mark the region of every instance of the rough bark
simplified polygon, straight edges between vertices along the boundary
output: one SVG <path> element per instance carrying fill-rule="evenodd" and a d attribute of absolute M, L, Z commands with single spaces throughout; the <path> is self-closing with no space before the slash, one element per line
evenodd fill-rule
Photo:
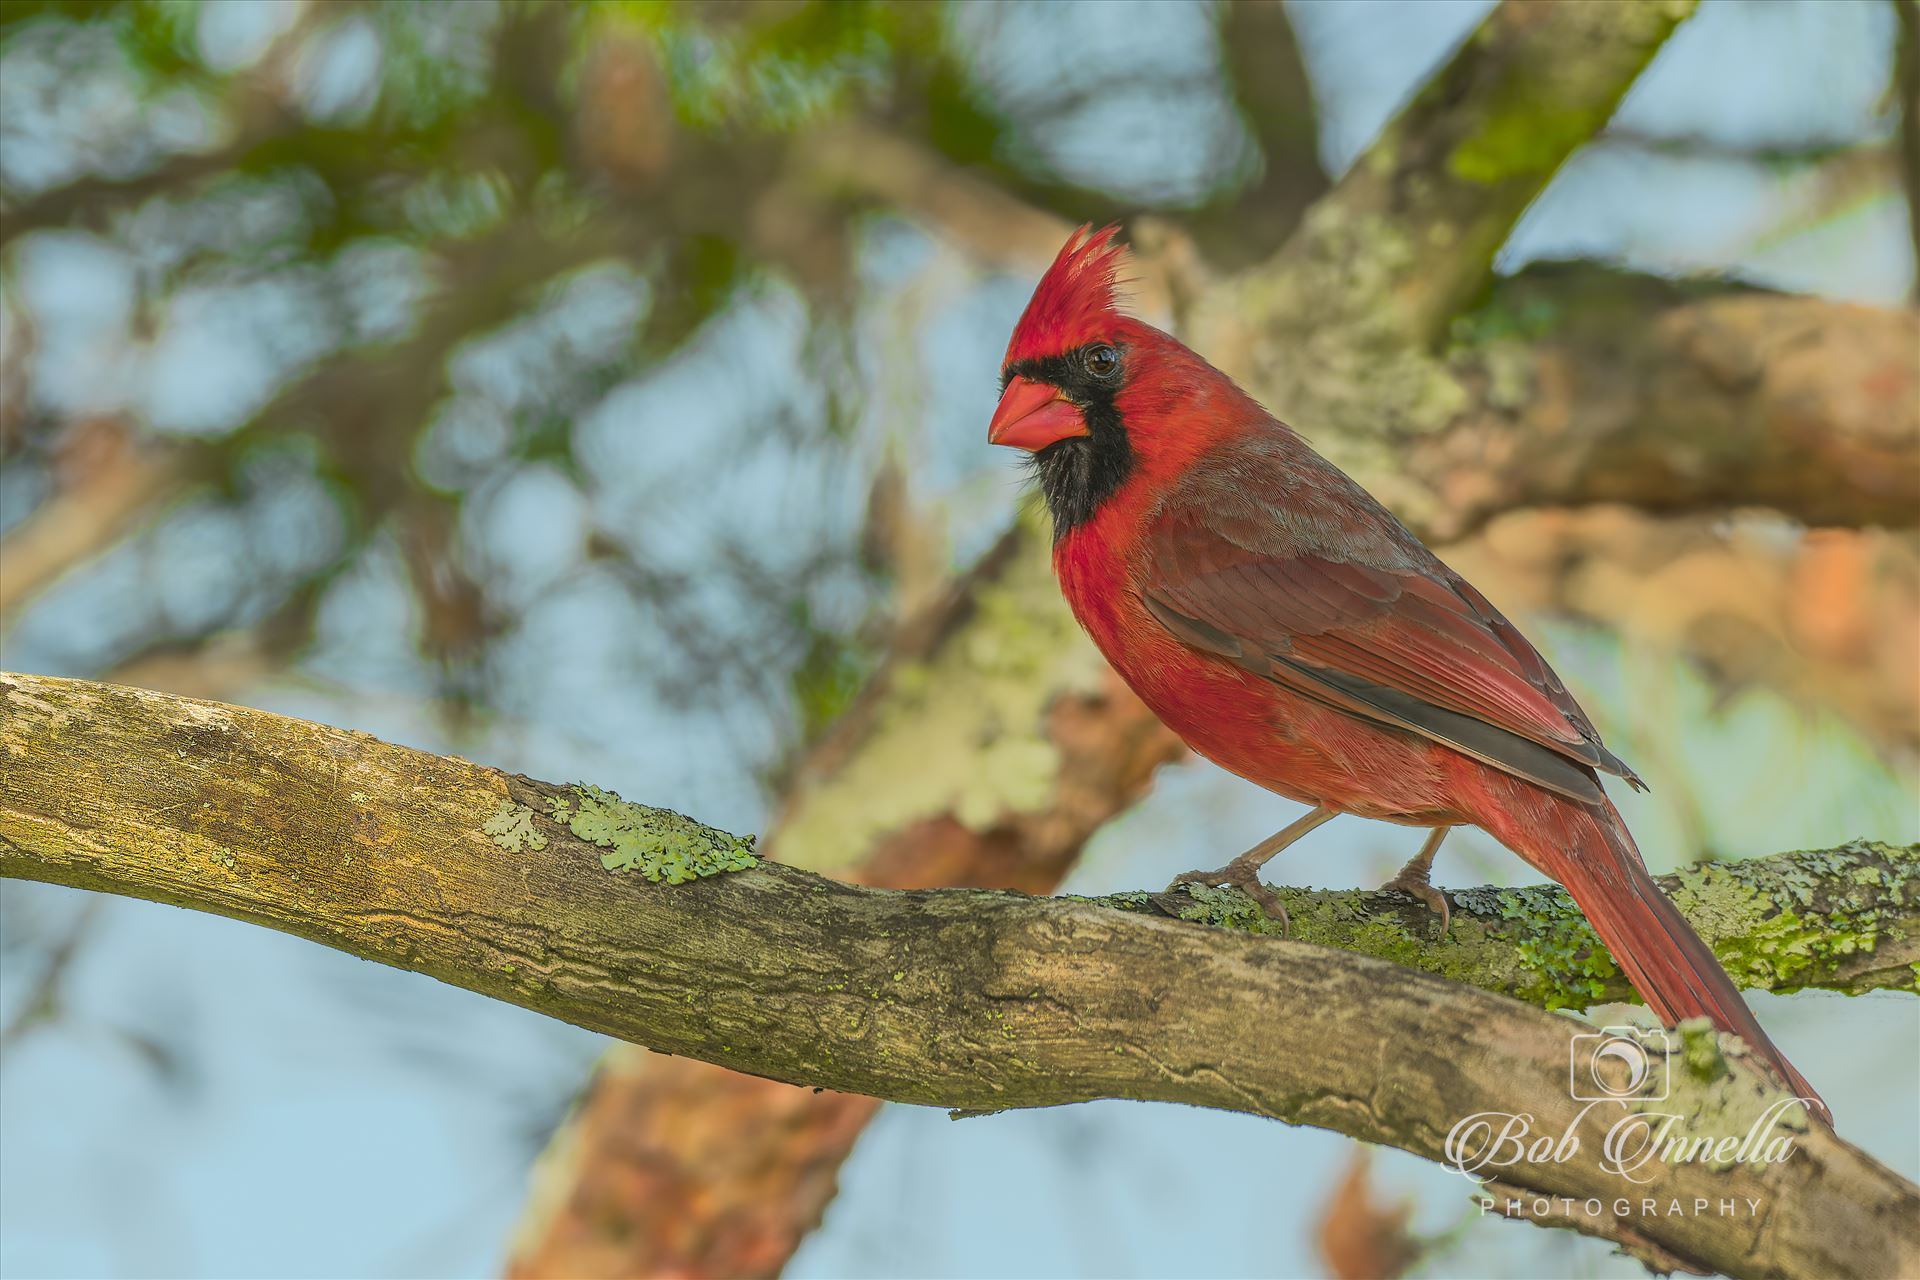
<path fill-rule="evenodd" d="M 1814 987 L 1853 993 L 1882 989 L 1914 991 L 1920 964 L 1920 846 L 1856 841 L 1845 846 L 1692 867 L 1659 880 L 1741 986 L 1782 992 Z M 1364 953 L 1551 1009 L 1638 999 L 1564 888 L 1545 886 L 1447 891 L 1452 913 L 1449 933 L 1442 939 L 1426 905 L 1400 893 L 1279 889 L 1291 917 L 1292 939 Z M 1186 885 L 1173 893 L 1113 895 L 1093 900 L 1125 911 L 1160 913 L 1273 936 L 1283 932 L 1238 890 Z"/>
<path fill-rule="evenodd" d="M 1501 283 L 1489 303 L 1464 321 L 1473 340 L 1455 347 L 1447 365 L 1470 399 L 1442 428 L 1411 440 L 1401 468 L 1421 479 L 1445 512 L 1429 532 L 1451 538 L 1515 507 L 1622 501 L 1655 513 L 1766 506 L 1810 525 L 1911 527 L 1920 516 L 1920 314 L 1753 291 L 1707 291 L 1594 269 L 1555 265 Z"/>
<path fill-rule="evenodd" d="M 983 1111 L 1121 1096 L 1223 1107 L 1326 1128 L 1442 1160 L 1459 1119 L 1486 1110 L 1530 1112 L 1540 1132 L 1575 1132 L 1586 1152 L 1600 1150 L 1616 1104 L 1584 1108 L 1566 1095 L 1570 1024 L 1517 1002 L 1358 954 L 1115 910 L 1097 903 L 971 890 L 903 891 L 861 888 L 774 863 L 664 885 L 615 866 L 660 873 L 743 862 L 737 839 L 639 805 L 612 816 L 645 839 L 608 834 L 608 810 L 590 808 L 584 793 L 262 712 L 77 681 L 7 675 L 0 729 L 0 872 L 194 907 L 269 926 L 657 1048 L 784 1080 L 922 1104 Z M 1502 1165 L 1497 1210 L 1592 1231 L 1656 1259 L 1744 1276 L 1910 1275 L 1920 1266 L 1920 1191 L 1804 1117 L 1746 1063 L 1736 1044 L 1697 1026 L 1682 1030 L 1662 1113 L 1688 1138 L 1759 1131 L 1794 1148 L 1780 1162 L 1666 1163 L 1646 1191 L 1585 1160 Z M 1754 1199 L 1764 1208 L 1749 1217 L 1646 1213 L 1616 1206 L 1623 1194 L 1683 1200 Z M 1296 1035 L 1299 1009 L 1314 1010 L 1315 1036 Z"/>

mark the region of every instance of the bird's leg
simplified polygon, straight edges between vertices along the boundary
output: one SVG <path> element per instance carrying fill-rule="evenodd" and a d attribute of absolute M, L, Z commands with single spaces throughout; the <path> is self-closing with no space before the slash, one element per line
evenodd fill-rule
<path fill-rule="evenodd" d="M 1382 890 L 1400 890 L 1419 898 L 1434 912 L 1441 917 L 1441 938 L 1446 938 L 1450 925 L 1450 906 L 1444 894 L 1430 883 L 1430 872 L 1439 849 L 1451 827 L 1441 826 L 1432 829 L 1417 854 L 1391 879 L 1381 886 Z"/>
<path fill-rule="evenodd" d="M 1211 886 L 1231 885 L 1239 888 L 1258 903 L 1269 918 L 1278 920 L 1284 934 L 1290 926 L 1287 912 L 1278 895 L 1259 880 L 1259 873 L 1264 864 L 1279 852 L 1336 815 L 1334 810 L 1321 805 L 1216 870 L 1187 872 L 1177 876 L 1169 886 L 1169 891 L 1189 882 L 1197 882 Z"/>

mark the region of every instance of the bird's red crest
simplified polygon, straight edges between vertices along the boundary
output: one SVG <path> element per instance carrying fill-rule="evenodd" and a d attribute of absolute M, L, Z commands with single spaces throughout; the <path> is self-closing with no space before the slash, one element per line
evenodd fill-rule
<path fill-rule="evenodd" d="M 1075 230 L 1041 279 L 1010 340 L 1005 363 L 1059 354 L 1094 338 L 1117 310 L 1118 269 L 1125 255 L 1125 247 L 1115 241 L 1121 228 L 1115 223 L 1094 231 L 1089 223 Z"/>

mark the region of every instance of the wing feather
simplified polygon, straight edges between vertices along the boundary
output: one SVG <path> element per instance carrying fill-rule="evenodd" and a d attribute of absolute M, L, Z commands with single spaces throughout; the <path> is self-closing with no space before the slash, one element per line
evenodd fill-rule
<path fill-rule="evenodd" d="M 1171 501 L 1149 528 L 1143 597 L 1155 617 L 1183 642 L 1222 657 L 1344 712 L 1420 734 L 1563 794 L 1592 801 L 1602 794 L 1591 770 L 1612 772 L 1641 787 L 1638 777 L 1603 745 L 1591 722 L 1533 646 L 1482 596 L 1393 521 L 1384 555 L 1378 537 L 1354 540 L 1359 554 L 1342 556 L 1338 537 L 1306 536 L 1277 511 L 1268 529 L 1244 496 L 1239 502 Z"/>

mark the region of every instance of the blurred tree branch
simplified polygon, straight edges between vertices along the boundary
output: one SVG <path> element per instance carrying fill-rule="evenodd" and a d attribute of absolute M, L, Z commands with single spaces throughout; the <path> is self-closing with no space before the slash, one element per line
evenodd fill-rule
<path fill-rule="evenodd" d="M 20 999 L 15 1013 L 0 1029 L 0 1051 L 10 1047 L 40 1027 L 61 1017 L 64 984 L 73 962 L 98 919 L 104 899 L 93 898 L 73 914 L 48 949 L 40 969 L 26 995 Z"/>
<path fill-rule="evenodd" d="M 1610 1117 L 1567 1096 L 1568 1023 L 1523 1005 L 1352 953 L 1116 911 L 1095 903 L 956 890 L 901 892 L 858 888 L 775 863 L 670 888 L 606 870 L 600 850 L 545 814 L 575 791 L 271 714 L 78 681 L 8 674 L 1 682 L 0 748 L 13 762 L 0 782 L 0 873 L 171 902 L 262 924 L 652 1046 L 776 1077 L 923 1104 L 994 1110 L 1115 1096 L 1198 1103 L 1315 1125 L 1440 1160 L 1454 1122 L 1496 1103 L 1533 1112 L 1542 1132 L 1575 1131 L 1596 1150 Z M 1920 1263 L 1920 1192 L 1820 1126 L 1786 1132 L 1796 1150 L 1779 1164 L 1665 1165 L 1658 1193 L 1684 1200 L 1750 1195 L 1769 1207 L 1764 1217 L 1631 1217 L 1555 1206 L 1619 1197 L 1619 1176 L 1581 1161 L 1503 1166 L 1510 1212 L 1603 1235 L 1656 1262 L 1747 1275 L 1899 1274 Z M 1781 1097 L 1722 1037 L 1691 1028 L 1665 1104 L 1686 1136 L 1745 1132 Z M 1879 929 L 1910 932 L 1916 907 L 1910 850 L 1818 856 L 1780 882 L 1855 895 L 1862 857 L 1890 882 L 1871 904 Z M 1316 1035 L 1302 1039 L 1283 1010 L 1314 1009 Z M 634 822 L 671 823 L 658 811 L 633 809 Z M 730 840 L 710 831 L 666 840 Z"/>
<path fill-rule="evenodd" d="M 1621 6 L 1601 0 L 1552 0 L 1499 6 L 1310 213 L 1274 258 L 1209 307 L 1242 305 L 1243 341 L 1256 382 L 1276 360 L 1297 361 L 1276 349 L 1320 329 L 1355 330 L 1418 350 L 1439 344 L 1452 320 L 1483 290 L 1491 275 L 1494 255 L 1521 214 L 1576 148 L 1595 135 L 1678 22 L 1692 13 L 1692 0 Z"/>
<path fill-rule="evenodd" d="M 955 242 L 983 263 L 1006 268 L 1048 261 L 1072 225 L 1054 213 L 1032 205 L 980 173 L 953 164 L 911 137 L 868 122 L 856 120 L 818 131 L 800 141 L 791 159 L 797 183 L 830 194 L 840 194 L 907 212 Z"/>
<path fill-rule="evenodd" d="M 1836 710 L 1883 753 L 1910 760 L 1920 751 L 1920 676 L 1912 657 L 1920 648 L 1920 550 L 1910 533 L 1881 530 L 1823 529 L 1804 532 L 1762 512 L 1731 521 L 1716 512 L 1660 518 L 1623 504 L 1582 508 L 1522 510 L 1499 516 L 1465 542 L 1445 546 L 1442 556 L 1514 615 L 1572 618 L 1618 631 L 1625 641 L 1649 652 L 1683 654 L 1704 671 L 1723 700 L 1756 687 L 1778 693 L 1804 712 Z"/>
<path fill-rule="evenodd" d="M 1349 1154 L 1346 1173 L 1320 1213 L 1314 1240 L 1333 1280 L 1396 1280 L 1420 1261 L 1430 1245 L 1408 1230 L 1415 1205 L 1410 1197 L 1383 1204 L 1370 1180 L 1371 1149 L 1357 1144 Z"/>
<path fill-rule="evenodd" d="M 91 418 L 71 424 L 55 447 L 53 493 L 0 540 L 0 635 L 16 620 L 22 605 L 72 567 L 104 552 L 209 470 L 203 452 L 189 447 L 142 444 L 127 422 L 109 418 Z"/>
<path fill-rule="evenodd" d="M 1893 87 L 1898 100 L 1900 169 L 1907 198 L 1914 275 L 1910 296 L 1920 304 L 1920 0 L 1891 0 L 1899 29 Z"/>
<path fill-rule="evenodd" d="M 130 175 L 90 175 L 44 190 L 0 211 L 0 250 L 22 234 L 51 227 L 97 227 L 118 211 L 155 196 L 169 194 L 258 162 L 274 145 L 299 132 L 308 146 L 314 143 L 309 126 L 290 98 L 289 77 L 295 56 L 323 10 L 314 4 L 280 32 L 252 66 L 223 85 L 229 134 L 219 145 L 204 150 L 174 152 L 146 171 Z M 212 88 L 214 77 L 200 76 L 201 88 Z"/>
<path fill-rule="evenodd" d="M 1714 286 L 1692 286 L 1571 264 L 1548 264 L 1498 283 L 1487 303 L 1460 321 L 1461 341 L 1449 352 L 1449 371 L 1469 399 L 1441 428 L 1409 439 L 1402 467 L 1428 488 L 1439 507 L 1427 526 L 1436 537 L 1462 534 L 1498 512 L 1518 507 L 1619 501 L 1657 512 L 1763 505 L 1812 525 L 1912 527 L 1920 512 L 1913 477 L 1920 474 L 1920 313 Z"/>
<path fill-rule="evenodd" d="M 1197 212 L 1181 221 L 1211 262 L 1225 268 L 1238 268 L 1268 257 L 1283 245 L 1310 206 L 1331 185 L 1319 158 L 1319 121 L 1311 83 L 1289 15 L 1282 0 L 1232 0 L 1219 6 L 1219 39 L 1227 80 L 1260 153 L 1256 179 L 1228 200 Z"/>
<path fill-rule="evenodd" d="M 227 702 L 247 697 L 248 691 L 282 671 L 305 638 L 312 619 L 303 615 L 299 629 L 278 630 L 265 627 L 213 632 L 182 643 L 149 645 L 105 673 L 103 679 L 109 683 L 131 685 L 184 696 Z M 283 637 L 286 643 L 276 645 L 273 639 Z"/>

